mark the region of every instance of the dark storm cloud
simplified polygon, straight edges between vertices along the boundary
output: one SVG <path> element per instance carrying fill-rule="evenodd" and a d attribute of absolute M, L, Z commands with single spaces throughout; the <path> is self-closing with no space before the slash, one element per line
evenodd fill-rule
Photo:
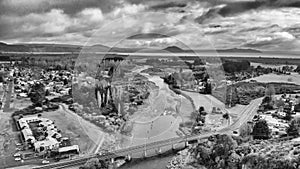
<path fill-rule="evenodd" d="M 295 2 L 291 3 L 285 6 L 290 7 L 299 7 L 300 9 L 300 2 Z"/>
<path fill-rule="evenodd" d="M 237 14 L 246 12 L 250 10 L 255 10 L 271 8 L 290 7 L 300 7 L 300 1 L 298 0 L 262 0 L 250 1 L 252 0 L 247 1 L 243 1 L 225 0 L 211 0 L 213 1 L 205 0 L 197 0 L 200 2 L 206 2 L 210 4 L 211 4 L 212 8 L 207 12 L 200 16 L 196 19 L 196 22 L 201 23 L 208 19 L 214 18 L 215 17 L 219 15 L 223 17 L 231 16 Z M 219 5 L 221 4 L 225 5 L 224 6 L 220 8 L 214 8 L 214 6 Z"/>
<path fill-rule="evenodd" d="M 218 15 L 219 14 L 224 17 L 227 16 L 243 12 L 250 10 L 256 9 L 262 6 L 265 3 L 261 2 L 253 1 L 254 2 L 248 1 L 250 2 L 239 2 L 229 3 L 218 11 Z"/>
<path fill-rule="evenodd" d="M 246 12 L 248 11 L 257 9 L 261 7 L 265 4 L 264 2 L 252 1 L 208 1 L 204 0 L 205 2 L 210 4 L 210 6 L 208 6 L 208 9 L 206 13 L 205 11 L 202 15 L 195 18 L 195 22 L 201 24 L 208 22 L 212 19 L 213 19 L 219 16 L 224 17 L 235 15 Z"/>
<path fill-rule="evenodd" d="M 183 2 L 168 2 L 166 3 L 162 3 L 151 6 L 150 9 L 159 10 L 170 8 L 177 7 L 181 8 L 186 7 L 187 4 Z"/>
<path fill-rule="evenodd" d="M 258 0 L 264 3 L 266 5 L 270 6 L 285 7 L 300 7 L 300 1 L 298 0 Z"/>

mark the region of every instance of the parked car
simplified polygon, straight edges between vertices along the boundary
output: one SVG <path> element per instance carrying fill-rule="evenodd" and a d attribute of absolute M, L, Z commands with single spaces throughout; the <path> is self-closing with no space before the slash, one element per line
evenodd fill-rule
<path fill-rule="evenodd" d="M 15 158 L 15 161 L 19 161 L 23 160 L 19 157 Z"/>
<path fill-rule="evenodd" d="M 42 164 L 49 164 L 50 162 L 51 161 L 44 160 L 43 159 Z"/>
<path fill-rule="evenodd" d="M 22 155 L 20 153 L 16 153 L 12 156 L 16 157 L 20 157 Z"/>

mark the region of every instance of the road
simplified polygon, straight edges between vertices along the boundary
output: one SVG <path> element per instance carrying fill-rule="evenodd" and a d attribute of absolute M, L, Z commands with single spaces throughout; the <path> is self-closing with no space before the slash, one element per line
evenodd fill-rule
<path fill-rule="evenodd" d="M 161 141 L 153 142 L 146 145 L 140 145 L 113 151 L 106 155 L 102 155 L 100 156 L 96 155 L 92 155 L 81 158 L 71 160 L 67 161 L 50 164 L 42 166 L 35 167 L 34 169 L 50 169 L 57 168 L 55 169 L 73 166 L 83 165 L 88 159 L 97 157 L 101 160 L 113 158 L 122 156 L 126 156 L 129 154 L 131 154 L 145 151 L 145 147 L 148 150 L 158 149 L 158 148 L 170 145 L 174 145 L 182 143 L 186 143 L 188 141 L 197 140 L 207 138 L 213 135 L 218 134 L 230 134 L 235 130 L 248 121 L 251 120 L 256 113 L 260 103 L 262 99 L 260 97 L 259 99 L 253 100 L 241 113 L 241 115 L 238 120 L 231 124 L 231 125 L 216 132 L 211 132 L 199 135 L 194 135 L 182 137 L 173 138 Z"/>
<path fill-rule="evenodd" d="M 201 106 L 203 106 L 206 110 L 211 111 L 212 107 L 216 107 L 220 108 L 222 112 L 228 112 L 226 108 L 225 109 L 225 104 L 221 102 L 221 101 L 210 95 L 200 94 L 199 92 L 189 91 L 180 91 L 184 94 L 189 96 L 193 101 L 196 109 L 197 109 Z"/>
<path fill-rule="evenodd" d="M 9 81 L 8 83 L 8 87 L 6 88 L 8 88 L 6 93 L 6 97 L 4 101 L 3 100 L 4 105 L 3 108 L 3 112 L 8 112 L 10 108 L 11 99 L 13 90 L 13 81 Z"/>
<path fill-rule="evenodd" d="M 246 107 L 245 107 L 241 113 L 239 118 L 229 126 L 220 130 L 220 132 L 222 132 L 228 130 L 228 129 L 235 130 L 239 129 L 242 125 L 248 121 L 251 121 L 256 114 L 260 104 L 262 102 L 262 98 L 259 98 L 254 100 Z"/>

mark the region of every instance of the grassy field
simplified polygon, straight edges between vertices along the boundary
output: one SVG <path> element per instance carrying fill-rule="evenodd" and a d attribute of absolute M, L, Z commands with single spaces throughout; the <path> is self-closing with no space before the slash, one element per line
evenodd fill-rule
<path fill-rule="evenodd" d="M 255 67 L 259 66 L 267 68 L 267 67 L 274 68 L 278 68 L 276 69 L 281 68 L 284 66 L 288 66 L 285 64 L 267 64 L 261 63 L 251 62 L 251 66 Z M 290 66 L 294 66 L 292 67 L 297 68 L 297 65 L 292 63 L 287 65 Z"/>
<path fill-rule="evenodd" d="M 288 59 L 283 57 L 281 58 L 274 58 L 258 57 L 226 57 L 226 59 L 231 58 L 237 60 L 246 60 L 250 62 L 260 63 L 265 64 L 269 64 L 276 65 L 280 64 L 289 65 L 300 65 L 300 57 L 299 59 L 297 58 L 288 58 Z"/>
<path fill-rule="evenodd" d="M 291 75 L 283 75 L 271 74 L 267 74 L 263 75 L 253 78 L 245 80 L 245 81 L 256 80 L 257 82 L 266 83 L 274 82 L 281 83 L 291 83 L 295 84 L 300 85 L 300 74 L 296 73 L 292 73 Z"/>
<path fill-rule="evenodd" d="M 80 124 L 80 122 L 76 118 L 65 111 L 61 108 L 57 110 L 52 112 L 43 112 L 42 116 L 51 120 L 55 122 L 55 124 L 62 132 L 63 137 L 67 137 L 71 139 L 72 144 L 76 144 L 79 145 L 81 153 L 86 153 L 90 152 L 90 150 L 94 145 L 95 144 Z"/>

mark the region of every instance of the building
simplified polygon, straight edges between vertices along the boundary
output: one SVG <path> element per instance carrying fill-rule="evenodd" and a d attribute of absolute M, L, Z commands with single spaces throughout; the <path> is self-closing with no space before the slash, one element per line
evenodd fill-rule
<path fill-rule="evenodd" d="M 77 145 L 71 145 L 73 146 L 68 146 L 59 148 L 58 151 L 60 154 L 72 152 L 77 153 L 79 153 L 79 146 Z"/>
<path fill-rule="evenodd" d="M 35 116 L 32 116 L 28 117 L 24 117 L 19 119 L 18 121 L 19 127 L 20 127 L 22 136 L 26 144 L 30 144 L 33 145 L 35 151 L 38 152 L 42 152 L 48 150 L 58 150 L 59 148 L 59 139 L 62 137 L 58 130 L 54 124 L 54 122 L 48 119 L 40 117 Z M 37 128 L 42 128 L 44 133 L 45 133 L 46 138 L 42 140 L 38 140 L 38 138 L 35 138 L 31 128 L 30 127 L 29 123 L 35 123 L 33 122 L 38 123 Z"/>
<path fill-rule="evenodd" d="M 36 152 L 42 152 L 46 150 L 54 150 L 59 148 L 59 141 L 58 143 L 57 139 L 50 137 L 48 137 L 44 140 L 40 141 L 36 141 L 34 144 L 34 148 Z"/>

